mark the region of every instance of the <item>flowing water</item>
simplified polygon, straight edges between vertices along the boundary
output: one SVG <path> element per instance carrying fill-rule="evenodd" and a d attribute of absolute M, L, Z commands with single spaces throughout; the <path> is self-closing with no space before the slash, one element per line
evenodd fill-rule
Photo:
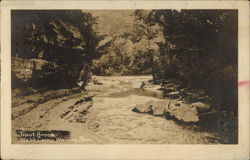
<path fill-rule="evenodd" d="M 59 117 L 65 112 L 65 110 L 82 97 L 84 93 L 77 93 L 48 101 L 39 105 L 27 113 L 13 120 L 12 121 L 12 143 L 62 143 L 99 144 L 203 144 L 218 143 L 210 140 L 215 138 L 214 134 L 208 132 L 200 131 L 195 124 L 190 125 L 180 124 L 176 123 L 174 120 L 163 117 L 155 116 L 133 112 L 132 110 L 135 105 L 140 103 L 144 103 L 151 100 L 163 100 L 159 92 L 147 91 L 141 89 L 140 86 L 142 81 L 147 81 L 152 78 L 149 76 L 131 76 L 103 77 L 95 77 L 98 81 L 104 83 L 100 85 L 89 84 L 86 91 L 94 94 L 93 105 L 83 116 L 79 117 L 79 121 L 71 123 L 71 122 Z M 70 132 L 70 140 L 58 142 L 57 141 L 47 142 L 22 142 L 18 141 L 15 131 L 19 129 L 22 130 L 62 130 Z"/>

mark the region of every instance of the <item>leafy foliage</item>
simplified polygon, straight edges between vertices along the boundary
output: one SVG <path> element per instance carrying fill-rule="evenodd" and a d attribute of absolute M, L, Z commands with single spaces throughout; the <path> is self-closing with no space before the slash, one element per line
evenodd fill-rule
<path fill-rule="evenodd" d="M 104 37 L 97 34 L 93 29 L 93 27 L 96 23 L 96 18 L 91 15 L 91 14 L 76 10 L 28 10 L 22 11 L 16 10 L 12 12 L 12 56 L 28 59 L 43 59 L 53 63 L 58 66 L 58 71 L 46 80 L 44 81 L 51 80 L 52 86 L 74 84 L 76 80 L 87 82 L 90 76 L 89 76 L 91 69 L 92 60 L 100 57 L 106 49 L 106 44 L 99 45 L 104 38 Z M 79 76 L 79 72 L 84 69 L 84 75 Z M 37 76 L 33 74 L 34 81 L 37 81 Z"/>
<path fill-rule="evenodd" d="M 152 17 L 150 10 L 135 10 L 133 14 L 134 20 L 132 29 L 117 36 L 111 38 L 114 38 L 108 50 L 108 52 L 99 59 L 94 61 L 94 68 L 95 74 L 104 75 L 114 75 L 135 74 L 139 75 L 140 74 L 151 74 L 153 70 L 152 68 L 157 62 L 155 64 L 153 63 L 156 57 L 154 55 L 158 53 L 159 46 L 158 48 L 157 42 L 163 41 L 161 29 L 158 24 L 153 22 L 150 18 Z"/>
<path fill-rule="evenodd" d="M 233 10 L 183 10 L 179 11 L 175 10 L 154 10 L 154 21 L 162 26 L 164 33 L 165 43 L 159 44 L 161 53 L 160 52 L 161 68 L 164 68 L 164 72 L 161 76 L 161 79 L 167 79 L 172 78 L 177 80 L 188 86 L 205 89 L 214 99 L 214 103 L 224 109 L 237 112 L 237 49 L 238 51 L 237 42 L 237 12 Z"/>

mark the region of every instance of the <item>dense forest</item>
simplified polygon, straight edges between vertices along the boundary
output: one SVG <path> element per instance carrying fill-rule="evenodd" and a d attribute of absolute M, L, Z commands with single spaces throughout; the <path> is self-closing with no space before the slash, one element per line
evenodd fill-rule
<path fill-rule="evenodd" d="M 108 35 L 102 34 L 95 30 L 98 18 L 90 13 L 81 11 L 64 11 L 60 10 L 54 11 L 44 11 L 40 10 L 26 11 L 21 11 L 16 10 L 12 12 L 12 57 L 13 61 L 29 61 L 30 65 L 41 69 L 33 71 L 29 78 L 24 83 L 19 80 L 21 76 L 13 73 L 13 87 L 24 85 L 39 87 L 65 88 L 77 86 L 75 85 L 81 81 L 81 89 L 86 86 L 92 74 L 97 75 L 135 75 L 152 74 L 153 78 L 153 83 L 164 85 L 166 81 L 172 80 L 186 87 L 201 89 L 213 98 L 211 102 L 224 109 L 237 113 L 237 53 L 238 49 L 237 42 L 237 15 L 237 11 L 233 10 L 136 10 L 130 13 L 133 18 L 132 29 L 116 35 Z"/>

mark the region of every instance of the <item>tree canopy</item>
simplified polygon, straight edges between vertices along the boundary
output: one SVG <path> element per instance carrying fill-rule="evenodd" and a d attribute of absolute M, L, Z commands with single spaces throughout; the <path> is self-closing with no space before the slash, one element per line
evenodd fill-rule
<path fill-rule="evenodd" d="M 227 109 L 231 107 L 235 110 L 238 109 L 232 106 L 237 106 L 237 78 L 238 68 L 237 64 L 238 46 L 237 40 L 238 34 L 238 29 L 237 10 L 179 10 L 181 11 L 173 10 L 154 10 L 153 13 L 154 17 L 153 21 L 162 27 L 165 39 L 164 43 L 159 44 L 161 52 L 160 50 L 161 70 L 165 71 L 161 74 L 161 79 L 174 79 L 188 86 L 205 89 L 214 99 L 217 105 L 226 107 Z"/>

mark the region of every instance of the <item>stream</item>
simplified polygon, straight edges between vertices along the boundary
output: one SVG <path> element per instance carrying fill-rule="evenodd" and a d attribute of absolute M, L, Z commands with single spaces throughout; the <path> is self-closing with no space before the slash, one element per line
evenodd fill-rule
<path fill-rule="evenodd" d="M 142 81 L 147 81 L 153 77 L 149 76 L 115 76 L 109 77 L 101 76 L 97 76 L 94 78 L 103 84 L 99 85 L 90 83 L 87 88 L 87 92 L 94 95 L 92 107 L 90 107 L 84 115 L 79 116 L 77 122 L 71 122 L 61 118 L 60 117 L 68 107 L 74 104 L 85 93 L 77 93 L 48 101 L 39 105 L 25 114 L 13 120 L 12 121 L 12 143 L 40 143 L 91 144 L 213 144 L 218 142 L 210 140 L 215 138 L 215 134 L 199 130 L 195 124 L 191 125 L 181 124 L 176 123 L 174 120 L 159 116 L 154 116 L 147 114 L 137 113 L 132 111 L 133 107 L 137 104 L 146 102 L 152 100 L 162 100 L 160 94 L 140 89 L 140 85 Z M 70 131 L 70 139 L 63 141 L 48 141 L 44 142 L 38 141 L 21 142 L 17 137 L 16 130 L 23 130 L 27 131 L 37 130 L 41 131 L 46 130 L 55 130 Z"/>

